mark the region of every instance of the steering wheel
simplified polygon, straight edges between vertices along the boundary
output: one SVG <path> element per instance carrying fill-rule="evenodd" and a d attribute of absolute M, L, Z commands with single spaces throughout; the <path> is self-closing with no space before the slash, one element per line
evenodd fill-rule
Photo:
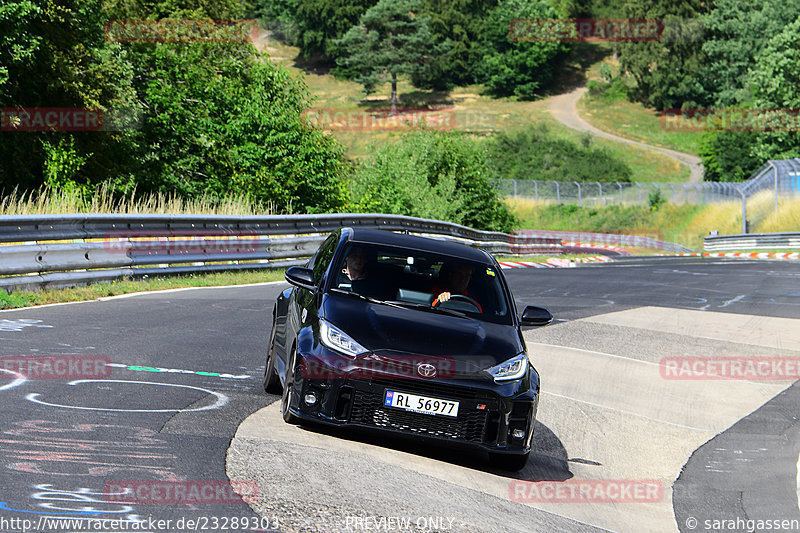
<path fill-rule="evenodd" d="M 453 300 L 461 300 L 466 302 L 474 306 L 478 312 L 482 312 L 480 304 L 470 297 L 465 295 L 457 294 L 451 294 L 451 295 L 448 301 Z M 433 307 L 437 307 L 444 302 L 439 301 L 438 295 L 432 304 Z"/>

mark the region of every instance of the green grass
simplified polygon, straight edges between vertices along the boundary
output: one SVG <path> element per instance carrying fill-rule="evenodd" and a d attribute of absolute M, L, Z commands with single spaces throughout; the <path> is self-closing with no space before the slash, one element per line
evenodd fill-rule
<path fill-rule="evenodd" d="M 694 131 L 668 131 L 662 126 L 661 113 L 640 103 L 629 102 L 625 99 L 593 94 L 588 90 L 578 104 L 578 109 L 582 117 L 597 128 L 621 137 L 694 155 L 698 155 L 699 144 L 702 134 Z M 587 77 L 591 80 L 600 81 L 600 65 L 606 63 L 614 73 L 619 71 L 619 63 L 607 57 L 595 63 L 587 70 Z"/>
<path fill-rule="evenodd" d="M 249 284 L 283 280 L 285 268 L 235 272 L 222 272 L 182 276 L 158 277 L 141 280 L 126 280 L 98 283 L 82 287 L 59 289 L 46 289 L 38 291 L 16 291 L 9 294 L 0 289 L 0 309 L 8 309 L 67 302 L 86 301 L 132 293 L 191 287 L 208 287 Z"/>
<path fill-rule="evenodd" d="M 667 131 L 662 125 L 660 112 L 646 108 L 641 103 L 635 103 L 624 100 L 610 100 L 606 98 L 592 96 L 588 91 L 577 105 L 583 119 L 600 129 L 621 137 L 690 154 L 697 155 L 701 136 L 701 132 L 685 131 Z"/>
<path fill-rule="evenodd" d="M 666 204 L 656 211 L 652 211 L 647 207 L 638 206 L 593 208 L 564 205 L 527 203 L 523 199 L 509 200 L 513 212 L 520 218 L 520 227 L 542 230 L 581 231 L 589 232 L 638 235 L 682 244 L 694 249 L 702 248 L 702 236 L 708 233 L 706 229 L 695 229 L 692 225 L 693 219 L 704 210 L 704 206 L 688 205 L 679 206 Z"/>
<path fill-rule="evenodd" d="M 494 99 L 482 94 L 483 88 L 478 85 L 455 88 L 452 92 L 425 91 L 414 88 L 407 79 L 400 79 L 398 85 L 400 107 L 446 109 L 454 129 L 482 135 L 502 131 L 510 133 L 539 124 L 546 124 L 552 136 L 579 142 L 584 134 L 566 127 L 551 116 L 547 100 L 531 102 L 507 98 Z M 334 109 L 338 111 L 365 113 L 371 108 L 389 109 L 390 85 L 376 86 L 375 93 L 367 97 L 362 90 L 362 86 L 354 82 L 336 79 L 325 71 L 314 70 L 296 60 L 299 49 L 284 44 L 271 38 L 264 38 L 262 47 L 272 56 L 272 60 L 281 63 L 306 81 L 313 99 L 312 109 Z M 605 139 L 593 139 L 595 145 L 603 147 L 631 167 L 634 181 L 688 181 L 689 170 L 669 158 L 657 152 Z M 377 146 L 397 139 L 401 131 L 347 131 L 332 129 L 330 133 L 345 146 L 347 156 L 355 160 L 372 154 Z M 589 47 L 576 54 L 565 67 L 560 84 L 565 87 L 578 82 L 584 71 L 610 51 Z"/>

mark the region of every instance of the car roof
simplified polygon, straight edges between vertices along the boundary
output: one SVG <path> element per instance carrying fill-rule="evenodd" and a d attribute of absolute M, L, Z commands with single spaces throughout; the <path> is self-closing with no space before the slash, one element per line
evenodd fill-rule
<path fill-rule="evenodd" d="M 489 254 L 481 250 L 465 245 L 449 241 L 381 230 L 361 228 L 345 228 L 345 232 L 348 241 L 369 244 L 384 244 L 397 247 L 452 256 L 460 258 L 484 263 L 492 261 Z"/>

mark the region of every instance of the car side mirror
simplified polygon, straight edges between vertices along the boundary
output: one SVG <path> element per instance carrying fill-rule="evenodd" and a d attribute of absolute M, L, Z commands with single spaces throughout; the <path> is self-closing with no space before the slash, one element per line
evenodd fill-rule
<path fill-rule="evenodd" d="M 553 318 L 552 314 L 546 309 L 534 306 L 526 306 L 521 316 L 521 324 L 525 326 L 544 326 L 549 324 L 552 322 Z"/>
<path fill-rule="evenodd" d="M 285 273 L 285 279 L 292 285 L 314 292 L 316 292 L 317 288 L 314 281 L 313 270 L 303 267 L 295 266 L 288 269 Z"/>

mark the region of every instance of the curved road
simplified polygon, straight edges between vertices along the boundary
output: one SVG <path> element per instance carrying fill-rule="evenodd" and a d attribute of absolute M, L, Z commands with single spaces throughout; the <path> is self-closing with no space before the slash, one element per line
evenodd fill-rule
<path fill-rule="evenodd" d="M 800 438 L 797 415 L 800 397 L 791 380 L 664 380 L 657 365 L 663 357 L 757 357 L 800 358 L 800 263 L 667 257 L 620 259 L 614 263 L 568 269 L 516 269 L 505 272 L 520 307 L 527 303 L 550 307 L 558 321 L 548 328 L 527 330 L 524 337 L 544 383 L 533 454 L 525 470 L 513 474 L 488 468 L 483 456 L 321 428 L 288 426 L 279 419 L 275 396 L 265 395 L 260 387 L 270 311 L 281 284 L 150 293 L 84 303 L 0 312 L 0 355 L 3 361 L 1 458 L 0 531 L 23 531 L 21 519 L 46 531 L 77 531 L 77 523 L 39 523 L 42 519 L 151 521 L 149 531 L 199 531 L 201 519 L 209 531 L 236 520 L 266 531 L 591 531 L 689 531 L 688 518 L 700 520 L 694 531 L 704 531 L 705 520 L 747 518 L 798 519 L 797 468 Z M 626 503 L 552 500 L 552 492 L 579 482 L 596 487 L 639 480 L 661 487 L 658 497 Z M 82 368 L 80 376 L 14 375 L 15 368 L 36 356 L 78 357 L 109 362 L 111 366 Z M 214 488 L 193 501 L 177 495 L 177 487 Z M 223 487 L 230 477 L 251 505 Z M 124 495 L 121 487 L 143 487 L 150 492 Z"/>
<path fill-rule="evenodd" d="M 634 145 L 651 150 L 657 151 L 666 155 L 691 169 L 689 183 L 700 183 L 703 178 L 703 168 L 701 158 L 693 155 L 624 138 L 601 130 L 590 124 L 581 118 L 577 110 L 577 103 L 586 91 L 587 87 L 579 87 L 567 93 L 550 97 L 549 110 L 554 117 L 568 127 L 580 131 L 589 132 L 597 136 L 615 141 Z"/>

